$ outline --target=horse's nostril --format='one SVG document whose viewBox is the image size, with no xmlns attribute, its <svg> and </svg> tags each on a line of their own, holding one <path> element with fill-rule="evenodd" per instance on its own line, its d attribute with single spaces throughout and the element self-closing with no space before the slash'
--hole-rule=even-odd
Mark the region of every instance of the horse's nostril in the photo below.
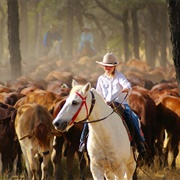
<svg viewBox="0 0 180 180">
<path fill-rule="evenodd" d="M 58 121 L 57 123 L 56 121 L 54 124 L 55 127 L 58 127 L 59 125 Z"/>
</svg>

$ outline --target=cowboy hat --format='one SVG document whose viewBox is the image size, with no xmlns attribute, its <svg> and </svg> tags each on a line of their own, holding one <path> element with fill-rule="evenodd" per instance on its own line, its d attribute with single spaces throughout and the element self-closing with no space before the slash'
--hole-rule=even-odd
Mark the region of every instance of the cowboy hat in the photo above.
<svg viewBox="0 0 180 180">
<path fill-rule="evenodd" d="M 94 61 L 97 63 L 104 66 L 115 66 L 119 64 L 121 62 L 117 62 L 117 60 L 115 56 L 114 57 L 113 53 L 109 53 L 109 51 L 105 56 L 104 54 L 103 61 L 102 62 L 98 61 Z"/>
</svg>

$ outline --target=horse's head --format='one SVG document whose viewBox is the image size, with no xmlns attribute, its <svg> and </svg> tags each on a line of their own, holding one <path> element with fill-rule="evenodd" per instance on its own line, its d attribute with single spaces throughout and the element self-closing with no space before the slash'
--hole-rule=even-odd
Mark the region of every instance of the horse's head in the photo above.
<svg viewBox="0 0 180 180">
<path fill-rule="evenodd" d="M 72 89 L 64 105 L 56 117 L 53 121 L 53 125 L 54 125 L 56 129 L 63 132 L 66 131 L 74 125 L 74 122 L 77 122 L 82 120 L 86 118 L 88 114 L 88 106 L 90 103 L 90 98 L 89 93 L 90 95 L 91 84 L 89 83 L 83 86 L 84 85 L 78 85 L 76 81 L 74 80 L 73 79 L 72 85 Z"/>
</svg>

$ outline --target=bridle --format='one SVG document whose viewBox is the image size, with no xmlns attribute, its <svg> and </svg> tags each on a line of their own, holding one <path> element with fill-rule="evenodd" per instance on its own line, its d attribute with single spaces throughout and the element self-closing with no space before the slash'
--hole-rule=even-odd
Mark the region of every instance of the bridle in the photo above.
<svg viewBox="0 0 180 180">
<path fill-rule="evenodd" d="M 71 123 L 70 121 L 70 125 L 73 124 L 79 124 L 92 123 L 104 120 L 105 119 L 115 112 L 114 110 L 108 115 L 100 119 L 95 120 L 91 121 L 86 121 L 89 119 L 89 115 L 90 116 L 95 104 L 96 100 L 93 92 L 91 91 L 90 91 L 92 98 L 91 102 L 91 106 L 89 111 L 88 113 L 88 109 L 86 101 L 87 95 L 86 97 L 82 97 L 77 91 L 76 93 L 82 100 L 82 102 L 78 110 L 73 117 Z M 80 112 L 83 106 L 85 106 L 86 110 L 86 117 L 82 120 L 78 122 L 74 122 L 76 118 Z"/>
<path fill-rule="evenodd" d="M 82 100 L 82 102 L 78 110 L 73 117 L 71 123 L 70 121 L 70 125 L 74 123 L 76 122 L 74 122 L 76 118 L 80 112 L 83 106 L 84 105 L 85 105 L 86 111 L 86 118 L 85 119 L 89 117 L 92 110 L 91 109 L 90 113 L 88 113 L 88 109 L 86 101 L 87 95 L 86 97 L 82 97 L 81 94 L 80 95 L 77 91 L 76 93 Z M 91 102 L 91 106 L 93 110 L 92 104 Z M 93 107 L 95 103 L 94 101 L 93 105 Z"/>
</svg>

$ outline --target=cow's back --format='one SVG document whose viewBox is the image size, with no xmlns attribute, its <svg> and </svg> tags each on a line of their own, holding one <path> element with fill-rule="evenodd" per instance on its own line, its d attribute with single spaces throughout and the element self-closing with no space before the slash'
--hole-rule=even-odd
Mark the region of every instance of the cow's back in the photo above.
<svg viewBox="0 0 180 180">
<path fill-rule="evenodd" d="M 15 126 L 17 133 L 20 137 L 25 135 L 33 130 L 36 124 L 40 122 L 40 121 L 45 123 L 51 127 L 53 128 L 52 123 L 52 117 L 49 112 L 48 112 L 46 108 L 42 107 L 42 106 L 35 103 L 31 103 L 33 104 L 25 104 L 18 108 L 17 114 L 15 122 Z"/>
</svg>

